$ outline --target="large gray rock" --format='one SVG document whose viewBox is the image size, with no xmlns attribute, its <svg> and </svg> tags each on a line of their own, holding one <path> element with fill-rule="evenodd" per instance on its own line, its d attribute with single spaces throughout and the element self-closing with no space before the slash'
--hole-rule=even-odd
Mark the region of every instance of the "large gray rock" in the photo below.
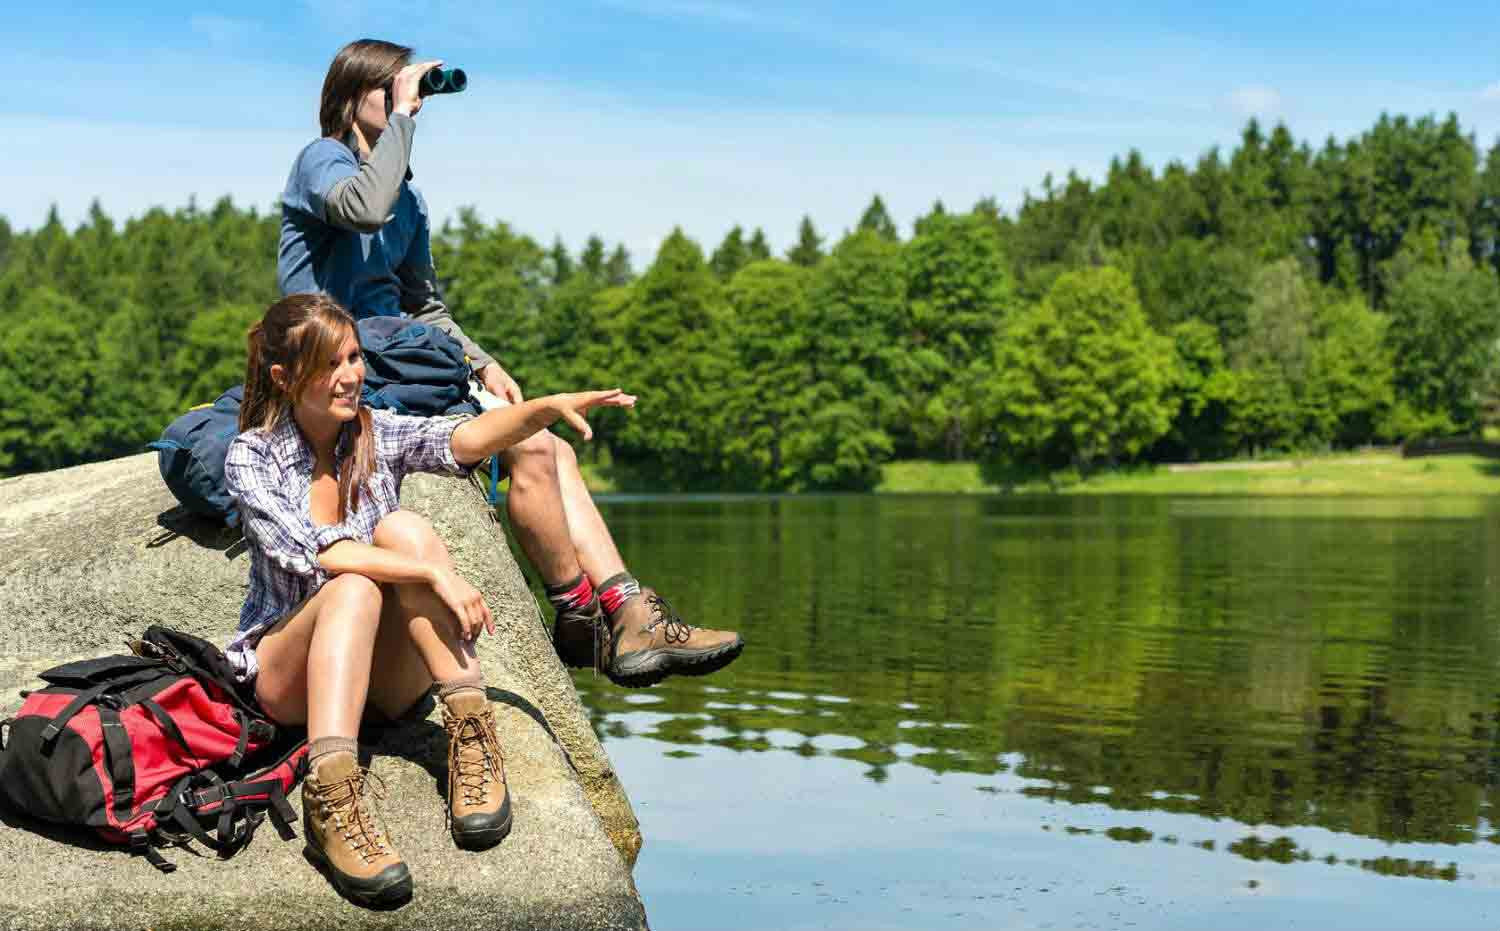
<svg viewBox="0 0 1500 931">
<path fill-rule="evenodd" d="M 564 670 L 557 661 L 538 611 L 479 488 L 460 480 L 423 475 L 407 479 L 402 504 L 428 517 L 443 536 L 461 573 L 486 593 L 499 633 L 481 640 L 481 655 L 497 716 L 516 808 L 514 831 L 499 847 L 480 854 L 458 851 L 447 833 L 438 787 L 446 777 L 446 745 L 435 707 L 427 720 L 370 734 L 371 766 L 389 788 L 384 817 L 415 878 L 414 899 L 394 912 L 374 912 L 345 903 L 303 858 L 301 841 L 281 842 L 269 827 L 229 862 L 175 848 L 166 851 L 179 869 L 166 876 L 126 853 L 0 810 L 0 928 L 198 929 L 359 928 L 645 928 L 647 919 L 629 873 L 641 841 L 634 814 Z M 125 650 L 123 643 L 157 621 L 222 643 L 232 631 L 246 590 L 247 558 L 238 534 L 184 516 L 157 475 L 154 455 L 147 455 L 0 481 L 0 712 L 13 713 L 35 673 L 63 660 Z"/>
</svg>

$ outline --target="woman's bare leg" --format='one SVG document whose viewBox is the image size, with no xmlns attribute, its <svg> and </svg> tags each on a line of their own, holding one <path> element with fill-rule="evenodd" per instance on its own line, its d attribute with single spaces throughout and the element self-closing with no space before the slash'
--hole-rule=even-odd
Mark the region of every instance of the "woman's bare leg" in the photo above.
<svg viewBox="0 0 1500 931">
<path fill-rule="evenodd" d="M 286 725 L 306 724 L 309 738 L 355 736 L 367 699 L 373 654 L 382 611 L 383 594 L 378 584 L 359 574 L 342 574 L 328 581 L 293 613 L 274 625 L 257 646 L 256 697 L 273 720 Z"/>
<path fill-rule="evenodd" d="M 387 584 L 372 663 L 374 673 L 368 701 L 389 717 L 395 717 L 421 699 L 433 683 L 480 682 L 480 667 L 473 641 L 463 641 L 457 619 L 428 584 Z M 375 529 L 374 545 L 423 561 L 450 564 L 450 557 L 440 537 L 425 519 L 409 511 L 398 510 L 386 516 Z"/>
<path fill-rule="evenodd" d="M 482 851 L 500 842 L 511 830 L 512 812 L 493 711 L 486 694 L 473 641 L 462 640 L 458 620 L 427 584 L 389 584 L 375 652 L 370 702 L 391 718 L 413 705 L 436 681 L 443 706 L 444 726 L 449 738 L 449 768 L 446 798 L 450 831 L 458 847 Z M 374 544 L 422 561 L 449 564 L 447 549 L 427 520 L 410 512 L 396 511 L 382 519 L 374 534 Z"/>
</svg>

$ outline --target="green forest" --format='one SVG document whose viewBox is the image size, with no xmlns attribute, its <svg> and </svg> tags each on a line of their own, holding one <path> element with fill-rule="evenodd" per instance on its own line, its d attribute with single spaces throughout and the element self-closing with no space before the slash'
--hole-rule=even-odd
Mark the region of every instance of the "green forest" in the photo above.
<svg viewBox="0 0 1500 931">
<path fill-rule="evenodd" d="M 1334 449 L 1478 431 L 1500 406 L 1500 142 L 1486 151 L 1456 118 L 1386 116 L 1357 138 L 1300 144 L 1285 125 L 1247 124 L 1235 148 L 1155 169 L 1134 151 L 1113 160 L 1104 179 L 1046 177 L 1010 214 L 991 199 L 960 209 L 938 202 L 904 230 L 878 197 L 838 235 L 803 219 L 791 250 L 776 256 L 764 231 L 733 228 L 711 249 L 674 231 L 649 266 L 636 271 L 626 250 L 593 236 L 577 254 L 463 209 L 435 235 L 434 254 L 455 318 L 508 367 L 529 394 L 620 385 L 642 397 L 635 412 L 602 411 L 588 457 L 670 489 L 869 490 L 890 459 L 975 460 L 999 475 Z M 139 452 L 176 414 L 242 380 L 245 330 L 274 299 L 278 214 L 224 201 L 153 211 L 117 225 L 96 202 L 85 222 L 69 231 L 54 212 L 38 229 L 16 232 L 0 217 L 0 473 L 18 474 Z"/>
</svg>

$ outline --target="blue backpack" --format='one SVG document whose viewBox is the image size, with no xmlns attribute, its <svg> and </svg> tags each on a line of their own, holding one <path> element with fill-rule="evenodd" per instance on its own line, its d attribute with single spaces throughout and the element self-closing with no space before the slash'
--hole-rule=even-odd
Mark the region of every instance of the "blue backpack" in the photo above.
<svg viewBox="0 0 1500 931">
<path fill-rule="evenodd" d="M 479 412 L 478 404 L 469 396 L 470 366 L 458 342 L 442 330 L 403 317 L 377 316 L 359 320 L 358 327 L 366 368 L 362 399 L 369 407 L 393 410 L 397 413 L 424 416 Z"/>
<path fill-rule="evenodd" d="M 224 469 L 228 448 L 239 432 L 238 421 L 243 395 L 243 385 L 227 389 L 215 402 L 188 411 L 169 424 L 160 438 L 146 446 L 158 451 L 158 466 L 162 478 L 181 504 L 194 513 L 219 520 L 232 528 L 239 524 L 239 515 L 227 490 Z"/>
</svg>

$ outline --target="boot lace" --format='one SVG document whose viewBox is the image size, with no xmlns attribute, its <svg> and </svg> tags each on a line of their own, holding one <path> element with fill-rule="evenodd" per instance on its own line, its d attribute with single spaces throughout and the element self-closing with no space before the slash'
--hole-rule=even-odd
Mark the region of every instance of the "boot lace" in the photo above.
<svg viewBox="0 0 1500 931">
<path fill-rule="evenodd" d="M 448 722 L 449 742 L 449 769 L 467 805 L 482 805 L 486 802 L 489 781 L 502 781 L 503 757 L 490 713 L 469 713 L 449 718 Z M 473 748 L 480 750 L 478 760 L 465 755 L 463 750 Z"/>
<path fill-rule="evenodd" d="M 320 788 L 319 794 L 336 828 L 349 846 L 367 863 L 380 857 L 390 848 L 369 801 L 370 797 L 383 801 L 387 795 L 385 785 L 378 775 L 359 767 L 351 776 Z"/>
<path fill-rule="evenodd" d="M 663 627 L 666 643 L 684 643 L 689 640 L 695 628 L 688 624 L 677 614 L 668 601 L 657 593 L 653 592 L 646 596 L 647 602 L 652 611 L 652 619 L 641 631 L 649 633 L 659 627 Z"/>
</svg>

